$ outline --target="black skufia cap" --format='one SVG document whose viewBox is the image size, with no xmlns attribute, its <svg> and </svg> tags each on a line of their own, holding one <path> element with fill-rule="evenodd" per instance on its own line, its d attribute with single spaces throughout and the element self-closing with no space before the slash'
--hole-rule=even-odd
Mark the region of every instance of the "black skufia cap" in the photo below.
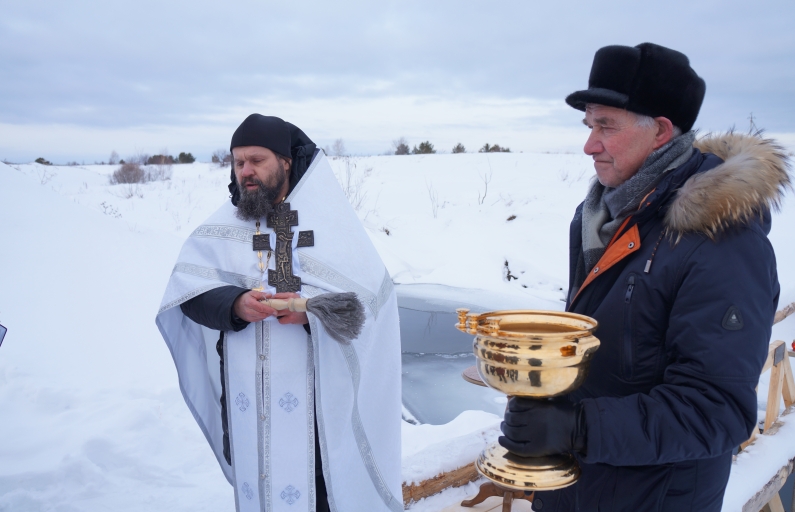
<svg viewBox="0 0 795 512">
<path fill-rule="evenodd" d="M 251 146 L 257 146 L 269 149 L 282 156 L 289 157 L 290 151 L 290 132 L 286 122 L 277 117 L 260 115 L 255 113 L 248 116 L 235 131 L 231 139 L 230 152 L 234 147 Z"/>
<path fill-rule="evenodd" d="M 683 53 L 652 43 L 643 43 L 634 47 L 615 45 L 601 48 L 595 53 L 588 84 L 588 89 L 571 93 L 565 101 L 575 109 L 585 111 L 586 104 L 591 103 L 620 108 L 639 114 L 654 117 L 664 116 L 685 132 L 692 130 L 704 98 L 706 86 L 704 81 L 690 66 L 689 59 Z"/>
<path fill-rule="evenodd" d="M 277 154 L 292 159 L 289 190 L 291 191 L 303 176 L 314 157 L 316 146 L 306 134 L 296 126 L 277 117 L 260 115 L 255 113 L 248 116 L 235 131 L 232 137 L 230 145 L 230 151 L 236 147 L 249 146 L 258 146 L 267 148 Z M 237 206 L 240 196 L 234 171 L 234 160 L 233 158 L 231 173 L 231 181 L 228 187 L 233 205 Z"/>
</svg>

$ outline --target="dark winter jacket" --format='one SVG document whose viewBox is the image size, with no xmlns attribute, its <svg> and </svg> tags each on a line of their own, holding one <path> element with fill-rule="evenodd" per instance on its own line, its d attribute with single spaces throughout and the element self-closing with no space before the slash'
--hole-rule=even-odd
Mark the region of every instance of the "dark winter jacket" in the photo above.
<svg viewBox="0 0 795 512">
<path fill-rule="evenodd" d="M 240 331 L 250 324 L 234 315 L 233 307 L 235 300 L 241 295 L 249 291 L 248 289 L 232 286 L 223 286 L 198 295 L 180 305 L 183 314 L 195 322 L 216 331 Z"/>
<path fill-rule="evenodd" d="M 583 386 L 570 397 L 583 405 L 587 427 L 587 448 L 580 456 L 582 475 L 577 484 L 562 490 L 537 494 L 536 511 L 719 511 L 731 466 L 732 450 L 748 438 L 757 419 L 757 398 L 755 390 L 766 355 L 779 294 L 775 255 L 767 237 L 770 227 L 770 213 L 789 184 L 786 156 L 774 143 L 755 137 L 730 134 L 701 140 L 688 162 L 665 175 L 621 230 L 583 283 L 569 283 L 579 293 L 569 299 L 567 310 L 593 317 L 600 323 L 595 335 L 602 341 Z M 572 220 L 570 247 L 572 280 L 581 248 L 582 204 Z"/>
</svg>

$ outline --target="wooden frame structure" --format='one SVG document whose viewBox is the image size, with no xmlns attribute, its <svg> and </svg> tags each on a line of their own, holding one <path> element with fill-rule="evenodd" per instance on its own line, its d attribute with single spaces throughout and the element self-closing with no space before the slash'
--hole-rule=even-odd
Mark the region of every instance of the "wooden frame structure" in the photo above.
<svg viewBox="0 0 795 512">
<path fill-rule="evenodd" d="M 782 424 L 778 422 L 779 414 L 779 406 L 783 398 L 785 406 L 783 415 L 787 415 L 795 411 L 795 380 L 788 355 L 795 357 L 795 353 L 788 352 L 784 341 L 775 341 L 769 345 L 768 356 L 762 371 L 771 371 L 765 418 L 761 432 L 757 424 L 754 428 L 751 437 L 740 446 L 740 452 L 753 443 L 759 435 L 774 435 Z M 743 512 L 785 512 L 779 493 L 795 467 L 795 458 L 791 458 L 788 463 L 777 471 L 764 487 L 755 494 L 742 508 Z"/>
</svg>

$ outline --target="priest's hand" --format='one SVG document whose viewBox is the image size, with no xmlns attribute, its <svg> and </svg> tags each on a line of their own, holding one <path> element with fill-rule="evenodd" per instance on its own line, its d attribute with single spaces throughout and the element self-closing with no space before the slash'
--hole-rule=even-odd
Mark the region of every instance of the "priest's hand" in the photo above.
<svg viewBox="0 0 795 512">
<path fill-rule="evenodd" d="M 271 298 L 271 294 L 264 293 L 252 290 L 240 295 L 235 301 L 233 305 L 233 311 L 237 317 L 249 323 L 261 321 L 271 316 L 276 316 L 277 310 L 259 301 L 263 299 Z"/>
<path fill-rule="evenodd" d="M 534 457 L 557 454 L 572 451 L 585 452 L 586 436 L 586 425 L 585 416 L 581 405 L 572 403 L 564 399 L 544 400 L 512 397 L 509 401 L 504 420 L 501 424 L 501 429 L 504 435 L 498 438 L 499 444 L 514 454 L 525 457 Z"/>
<path fill-rule="evenodd" d="M 306 312 L 291 312 L 288 310 L 282 310 L 280 311 L 276 311 L 276 316 L 280 324 L 300 324 L 298 325 L 308 324 L 308 318 Z M 279 299 L 299 298 L 301 296 L 296 293 L 276 293 L 270 298 Z"/>
</svg>

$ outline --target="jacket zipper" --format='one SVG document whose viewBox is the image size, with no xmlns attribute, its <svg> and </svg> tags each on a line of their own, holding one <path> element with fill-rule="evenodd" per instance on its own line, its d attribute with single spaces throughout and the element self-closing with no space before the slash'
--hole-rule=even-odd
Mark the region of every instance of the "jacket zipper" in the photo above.
<svg viewBox="0 0 795 512">
<path fill-rule="evenodd" d="M 631 301 L 632 294 L 634 289 L 634 275 L 630 275 L 628 281 L 628 285 L 625 297 L 625 303 L 629 304 Z"/>
<path fill-rule="evenodd" d="M 632 379 L 633 351 L 632 328 L 632 320 L 631 301 L 635 285 L 635 275 L 630 275 L 627 281 L 627 289 L 625 295 L 624 320 L 624 331 L 623 335 L 624 343 L 624 376 L 628 379 Z"/>
</svg>

